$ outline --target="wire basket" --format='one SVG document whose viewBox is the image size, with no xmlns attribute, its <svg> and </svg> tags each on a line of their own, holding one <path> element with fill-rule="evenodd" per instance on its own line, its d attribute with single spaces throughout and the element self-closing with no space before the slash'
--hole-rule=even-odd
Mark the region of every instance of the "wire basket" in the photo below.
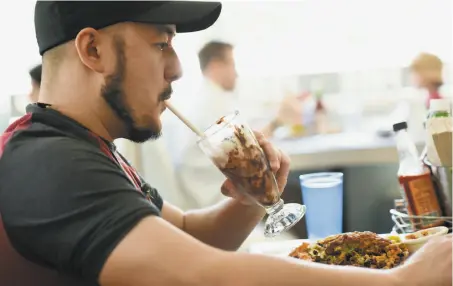
<svg viewBox="0 0 453 286">
<path fill-rule="evenodd" d="M 394 209 L 391 209 L 390 212 L 392 220 L 395 224 L 392 230 L 393 233 L 398 233 L 402 234 L 409 233 L 422 229 L 420 220 L 427 224 L 437 222 L 440 220 L 443 221 L 445 226 L 449 228 L 449 232 L 452 233 L 452 217 L 425 216 L 411 216 L 405 213 L 400 212 Z"/>
</svg>

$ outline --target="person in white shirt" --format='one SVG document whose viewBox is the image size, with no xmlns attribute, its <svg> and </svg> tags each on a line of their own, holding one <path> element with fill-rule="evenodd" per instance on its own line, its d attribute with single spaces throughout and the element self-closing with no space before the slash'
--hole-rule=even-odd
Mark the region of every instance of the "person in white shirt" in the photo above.
<svg viewBox="0 0 453 286">
<path fill-rule="evenodd" d="M 198 54 L 200 65 L 204 78 L 200 88 L 196 94 L 194 94 L 190 106 L 186 106 L 184 113 L 199 129 L 204 130 L 214 123 L 218 118 L 231 112 L 237 107 L 237 97 L 234 91 L 237 76 L 233 54 L 233 46 L 227 43 L 217 42 L 210 42 L 203 47 Z M 177 179 L 179 183 L 185 203 L 183 207 L 187 209 L 210 206 L 222 200 L 223 196 L 219 193 L 209 191 L 220 187 L 225 177 L 202 152 L 196 144 L 197 137 L 187 128 L 181 127 L 176 136 L 181 139 L 180 152 L 175 157 Z"/>
<path fill-rule="evenodd" d="M 244 116 L 247 122 L 251 122 L 240 106 L 239 98 L 235 92 L 237 74 L 233 52 L 233 46 L 228 43 L 217 41 L 212 41 L 204 45 L 198 54 L 200 67 L 204 78 L 201 86 L 191 100 L 190 105 L 185 106 L 184 114 L 200 129 L 204 130 L 221 117 L 237 110 Z M 179 152 L 173 154 L 176 158 L 175 163 L 177 178 L 184 197 L 185 206 L 181 207 L 189 209 L 194 208 L 207 207 L 217 203 L 224 199 L 222 194 L 210 191 L 220 187 L 225 177 L 202 152 L 196 144 L 197 137 L 183 125 L 177 132 L 177 136 L 173 135 L 173 139 L 181 142 Z M 271 136 L 273 131 L 280 125 L 279 118 L 275 118 L 260 131 L 267 137 Z"/>
</svg>

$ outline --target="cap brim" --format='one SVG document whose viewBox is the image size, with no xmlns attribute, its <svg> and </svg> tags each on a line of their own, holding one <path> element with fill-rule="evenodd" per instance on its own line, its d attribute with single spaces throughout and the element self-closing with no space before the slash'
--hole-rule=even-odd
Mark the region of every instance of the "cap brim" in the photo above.
<svg viewBox="0 0 453 286">
<path fill-rule="evenodd" d="M 134 17 L 133 21 L 155 24 L 169 24 L 176 25 L 176 30 L 178 33 L 193 32 L 206 29 L 214 24 L 218 18 L 221 12 L 222 6 L 221 2 L 190 1 L 168 1 L 157 7 L 145 12 L 137 17 Z"/>
</svg>

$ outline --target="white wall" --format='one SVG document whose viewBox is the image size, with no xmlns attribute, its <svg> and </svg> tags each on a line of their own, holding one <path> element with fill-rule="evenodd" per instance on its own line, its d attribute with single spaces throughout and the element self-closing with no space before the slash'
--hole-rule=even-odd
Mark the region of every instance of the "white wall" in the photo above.
<svg viewBox="0 0 453 286">
<path fill-rule="evenodd" d="M 0 34 L 1 38 L 0 51 L 0 97 L 18 94 L 27 94 L 30 88 L 30 80 L 28 74 L 29 69 L 41 61 L 39 54 L 34 31 L 34 0 L 22 0 L 20 1 L 4 1 L 0 3 Z"/>
<path fill-rule="evenodd" d="M 452 62 L 452 0 L 308 0 L 303 1 L 235 1 L 226 3 L 220 21 L 214 28 L 223 33 L 223 38 L 228 39 L 237 44 L 238 64 L 243 75 L 254 74 L 279 75 L 286 74 L 323 72 L 364 69 L 380 67 L 395 67 L 405 65 L 420 51 L 432 52 L 439 55 L 443 60 Z"/>
<path fill-rule="evenodd" d="M 237 46 L 236 53 L 240 75 L 244 78 L 292 75 L 296 74 L 344 70 L 359 70 L 380 67 L 393 67 L 406 65 L 417 52 L 426 51 L 438 54 L 444 61 L 452 62 L 452 0 L 306 0 L 302 1 L 225 1 L 222 14 L 218 22 L 211 28 L 203 32 L 187 35 L 178 35 L 174 45 L 180 54 L 186 77 L 175 87 L 183 90 L 192 87 L 200 77 L 196 55 L 197 51 L 206 40 L 213 39 L 229 40 Z M 29 84 L 28 69 L 40 61 L 34 34 L 33 14 L 34 0 L 22 0 L 20 1 L 5 1 L 0 4 L 0 33 L 2 40 L 0 47 L 0 92 L 1 96 L 28 92 Z"/>
</svg>

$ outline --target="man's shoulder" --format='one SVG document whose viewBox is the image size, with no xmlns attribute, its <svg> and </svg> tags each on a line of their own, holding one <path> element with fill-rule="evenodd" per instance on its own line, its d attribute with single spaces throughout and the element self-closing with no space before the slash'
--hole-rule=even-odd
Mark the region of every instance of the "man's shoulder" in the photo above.
<svg viewBox="0 0 453 286">
<path fill-rule="evenodd" d="M 66 156 L 61 157 L 57 156 L 63 154 L 68 155 L 68 151 L 74 151 L 101 152 L 100 148 L 94 143 L 78 137 L 72 134 L 41 124 L 34 124 L 26 129 L 16 131 L 5 144 L 1 160 L 8 159 L 12 157 L 20 158 L 26 155 L 30 160 L 35 157 L 51 156 L 53 157 L 48 159 L 64 159 Z"/>
<path fill-rule="evenodd" d="M 17 131 L 5 144 L 0 160 L 0 179 L 4 182 L 0 185 L 22 185 L 21 180 L 16 173 L 18 173 L 29 182 L 40 181 L 39 177 L 43 178 L 48 177 L 50 181 L 63 180 L 71 173 L 81 176 L 88 176 L 91 174 L 86 171 L 87 164 L 93 167 L 105 169 L 116 169 L 114 165 L 102 152 L 100 148 L 95 146 L 94 143 L 75 137 L 69 136 L 61 132 L 49 129 L 41 129 L 32 127 L 28 129 Z"/>
<path fill-rule="evenodd" d="M 51 129 L 29 128 L 17 132 L 10 139 L 0 160 L 0 200 L 1 218 L 9 238 L 14 248 L 26 258 L 35 262 L 57 269 L 63 273 L 96 281 L 101 270 L 110 253 L 129 231 L 143 218 L 150 215 L 160 215 L 162 201 L 156 190 L 147 185 L 144 190 L 151 196 L 152 202 L 135 185 L 118 164 L 107 156 L 99 146 L 83 137 L 66 135 L 64 130 L 60 132 Z"/>
</svg>

